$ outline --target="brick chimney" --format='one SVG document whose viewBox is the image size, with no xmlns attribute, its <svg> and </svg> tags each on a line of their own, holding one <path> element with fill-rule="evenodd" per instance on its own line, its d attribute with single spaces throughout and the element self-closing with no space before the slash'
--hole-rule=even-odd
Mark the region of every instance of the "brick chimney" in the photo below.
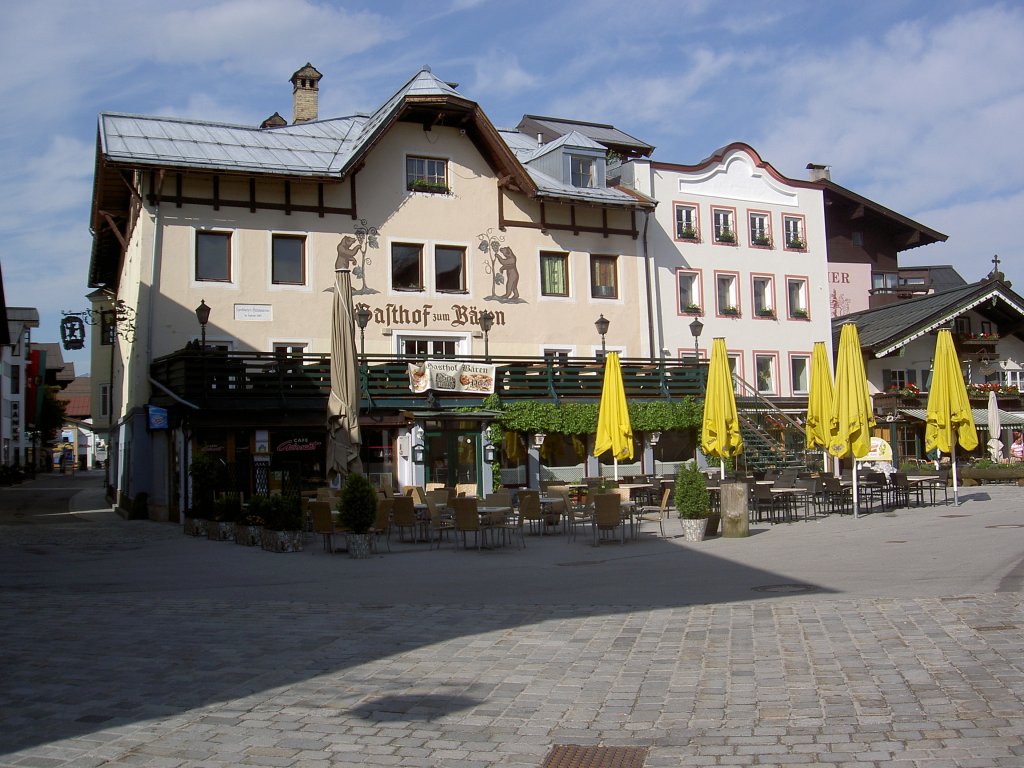
<svg viewBox="0 0 1024 768">
<path fill-rule="evenodd" d="M 308 61 L 307 64 L 292 75 L 290 80 L 293 86 L 294 124 L 318 119 L 318 83 L 322 76 Z"/>
<path fill-rule="evenodd" d="M 809 177 L 810 181 L 827 180 L 831 181 L 830 166 L 811 163 L 807 163 L 806 168 L 809 172 Z"/>
</svg>

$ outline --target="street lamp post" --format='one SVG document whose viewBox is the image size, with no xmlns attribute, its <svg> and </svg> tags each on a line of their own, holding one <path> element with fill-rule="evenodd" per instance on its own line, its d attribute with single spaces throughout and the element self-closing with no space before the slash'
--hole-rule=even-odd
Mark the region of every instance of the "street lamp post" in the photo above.
<svg viewBox="0 0 1024 768">
<path fill-rule="evenodd" d="M 609 329 L 610 321 L 601 314 L 599 318 L 595 323 L 596 328 L 601 337 L 602 351 L 602 357 L 603 359 L 606 353 L 605 337 Z"/>
<path fill-rule="evenodd" d="M 205 304 L 205 300 L 201 300 L 201 304 L 196 308 L 195 313 L 201 328 L 201 344 L 200 351 L 202 363 L 202 373 L 203 393 L 204 399 L 208 389 L 207 375 L 206 346 L 206 327 L 208 323 L 211 312 L 211 307 Z"/>
<path fill-rule="evenodd" d="M 699 364 L 699 352 L 698 341 L 703 329 L 704 324 L 697 318 L 695 318 L 689 325 L 690 331 L 694 340 L 695 360 L 695 364 Z"/>
<path fill-rule="evenodd" d="M 489 340 L 488 335 L 491 328 L 492 328 L 495 317 L 494 313 L 488 310 L 485 310 L 479 314 L 479 325 L 484 335 L 485 355 L 485 359 L 489 361 Z"/>
<path fill-rule="evenodd" d="M 360 330 L 360 356 L 365 358 L 365 330 L 372 316 L 371 311 L 363 304 L 356 312 L 356 322 Z"/>
</svg>

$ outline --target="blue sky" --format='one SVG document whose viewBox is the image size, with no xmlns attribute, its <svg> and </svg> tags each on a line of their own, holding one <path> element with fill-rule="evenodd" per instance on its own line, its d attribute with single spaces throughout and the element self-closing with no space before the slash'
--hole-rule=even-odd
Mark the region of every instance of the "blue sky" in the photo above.
<svg viewBox="0 0 1024 768">
<path fill-rule="evenodd" d="M 1018 291 L 1024 291 L 1024 269 L 1017 232 L 1024 214 L 1024 155 L 1019 138 L 1024 120 L 1024 4 L 938 0 L 726 2 L 722 0 L 509 2 L 502 0 L 363 2 L 300 0 L 43 0 L 7 6 L 0 35 L 0 91 L 5 107 L 0 136 L 0 253 L 8 305 L 39 307 L 38 341 L 58 341 L 60 311 L 84 309 L 90 248 L 89 209 L 99 111 L 170 115 L 255 125 L 275 111 L 291 118 L 290 74 L 309 60 L 321 71 L 320 116 L 331 117 L 374 109 L 424 64 L 477 102 L 498 126 L 514 126 L 525 112 L 608 122 L 656 146 L 655 160 L 693 164 L 732 141 L 746 141 L 785 175 L 804 179 L 807 162 L 829 164 L 834 181 L 949 235 L 949 242 L 905 252 L 904 264 L 953 264 L 968 281 L 987 275 L 995 253 Z M 67 353 L 82 374 L 88 367 L 87 355 Z"/>
</svg>

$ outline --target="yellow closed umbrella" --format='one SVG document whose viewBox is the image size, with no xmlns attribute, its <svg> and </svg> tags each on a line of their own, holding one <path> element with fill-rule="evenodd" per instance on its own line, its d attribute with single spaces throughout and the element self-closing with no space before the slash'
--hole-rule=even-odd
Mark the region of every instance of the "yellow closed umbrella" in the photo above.
<svg viewBox="0 0 1024 768">
<path fill-rule="evenodd" d="M 951 454 L 951 460 L 953 476 L 954 504 L 959 504 L 957 486 L 956 455 L 956 444 L 969 451 L 977 447 L 978 439 L 973 415 L 960 365 L 949 329 L 939 330 L 936 342 L 932 375 L 927 404 L 927 423 L 925 433 L 925 452 L 936 450 Z"/>
<path fill-rule="evenodd" d="M 701 449 L 706 456 L 718 456 L 721 461 L 721 475 L 724 479 L 724 459 L 742 453 L 743 444 L 735 400 L 733 381 L 724 338 L 715 338 L 713 342 L 705 393 L 703 418 L 701 432 Z"/>
<path fill-rule="evenodd" d="M 842 327 L 838 353 L 830 420 L 829 452 L 837 458 L 851 457 L 853 461 L 853 496 L 854 516 L 858 516 L 857 460 L 867 455 L 871 448 L 870 430 L 875 424 L 857 328 L 854 323 L 846 323 Z"/>
<path fill-rule="evenodd" d="M 827 349 L 824 342 L 815 342 L 812 355 L 805 433 L 805 441 L 807 451 L 819 446 L 823 451 L 824 469 L 828 470 L 827 451 L 830 443 L 831 429 L 830 431 L 832 401 L 834 392 L 834 381 Z"/>
<path fill-rule="evenodd" d="M 605 356 L 605 366 L 594 451 L 594 456 L 599 456 L 610 449 L 613 455 L 615 478 L 616 480 L 618 459 L 633 459 L 633 434 L 625 394 L 618 353 L 612 352 Z"/>
</svg>

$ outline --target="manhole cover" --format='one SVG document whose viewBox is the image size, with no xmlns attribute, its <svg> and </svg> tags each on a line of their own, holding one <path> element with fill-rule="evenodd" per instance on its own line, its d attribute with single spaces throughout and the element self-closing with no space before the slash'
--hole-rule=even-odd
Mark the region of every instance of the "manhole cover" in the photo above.
<svg viewBox="0 0 1024 768">
<path fill-rule="evenodd" d="M 545 758 L 541 768 L 643 768 L 648 750 L 644 747 L 614 747 L 567 745 L 555 745 Z"/>
<path fill-rule="evenodd" d="M 996 524 L 987 526 L 985 528 L 994 529 L 1019 528 L 1024 528 L 1024 524 Z"/>
<path fill-rule="evenodd" d="M 812 585 L 795 583 L 787 584 L 766 585 L 751 588 L 753 591 L 775 593 L 797 593 L 814 591 L 816 587 Z"/>
</svg>

